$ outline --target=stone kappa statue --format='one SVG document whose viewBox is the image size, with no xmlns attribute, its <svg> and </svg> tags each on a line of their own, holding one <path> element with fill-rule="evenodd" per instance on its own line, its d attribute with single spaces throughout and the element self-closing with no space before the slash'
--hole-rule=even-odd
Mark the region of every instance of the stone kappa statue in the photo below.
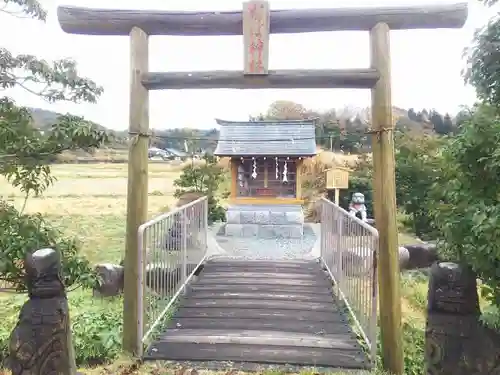
<svg viewBox="0 0 500 375">
<path fill-rule="evenodd" d="M 361 219 L 362 221 L 367 222 L 368 218 L 367 217 L 367 210 L 365 204 L 365 199 L 364 194 L 357 192 L 353 193 L 350 204 L 349 205 L 349 214 L 353 216 L 355 216 Z"/>
</svg>

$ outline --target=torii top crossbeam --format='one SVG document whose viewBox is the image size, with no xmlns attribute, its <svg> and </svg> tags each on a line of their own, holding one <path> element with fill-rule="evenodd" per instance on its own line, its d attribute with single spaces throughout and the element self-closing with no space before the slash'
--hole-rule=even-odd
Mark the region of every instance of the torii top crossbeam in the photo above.
<svg viewBox="0 0 500 375">
<path fill-rule="evenodd" d="M 270 10 L 270 33 L 288 33 L 371 30 L 378 22 L 387 24 L 391 30 L 416 29 L 461 28 L 467 19 L 468 12 L 467 3 L 458 4 L 422 5 L 407 7 L 349 8 L 318 9 Z M 242 11 L 208 12 L 186 12 L 139 10 L 98 9 L 65 6 L 59 6 L 58 11 L 58 19 L 63 30 L 67 33 L 93 35 L 128 35 L 133 27 L 138 27 L 149 35 L 211 36 L 220 35 L 242 35 Z"/>
</svg>

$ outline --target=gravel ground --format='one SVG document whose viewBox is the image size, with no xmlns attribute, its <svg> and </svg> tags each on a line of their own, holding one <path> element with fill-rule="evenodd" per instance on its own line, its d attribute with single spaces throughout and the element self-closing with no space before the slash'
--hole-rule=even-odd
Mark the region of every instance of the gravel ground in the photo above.
<svg viewBox="0 0 500 375">
<path fill-rule="evenodd" d="M 287 238 L 265 239 L 254 237 L 232 237 L 221 235 L 216 236 L 217 243 L 227 252 L 227 256 L 243 257 L 249 259 L 301 259 L 311 251 L 316 241 L 316 235 L 310 226 L 306 224 L 304 227 L 304 235 L 302 239 L 294 238 Z"/>
</svg>

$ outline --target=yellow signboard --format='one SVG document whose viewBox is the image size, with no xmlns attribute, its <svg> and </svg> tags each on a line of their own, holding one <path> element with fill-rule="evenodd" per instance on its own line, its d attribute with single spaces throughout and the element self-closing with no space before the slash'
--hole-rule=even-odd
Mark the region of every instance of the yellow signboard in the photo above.
<svg viewBox="0 0 500 375">
<path fill-rule="evenodd" d="M 348 189 L 349 173 L 349 169 L 340 167 L 336 167 L 326 171 L 326 189 L 330 190 L 331 189 Z"/>
</svg>

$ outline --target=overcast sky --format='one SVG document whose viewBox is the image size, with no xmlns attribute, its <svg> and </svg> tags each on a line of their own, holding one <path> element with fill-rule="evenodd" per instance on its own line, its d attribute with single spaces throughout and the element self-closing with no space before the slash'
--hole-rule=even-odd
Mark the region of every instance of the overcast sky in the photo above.
<svg viewBox="0 0 500 375">
<path fill-rule="evenodd" d="M 80 73 L 93 79 L 106 90 L 97 104 L 48 103 L 19 89 L 9 93 L 19 104 L 80 115 L 113 129 L 126 129 L 128 124 L 129 80 L 129 46 L 127 37 L 82 36 L 65 34 L 59 27 L 55 10 L 59 4 L 107 8 L 181 10 L 228 10 L 241 9 L 241 0 L 41 0 L 49 12 L 48 23 L 16 18 L 0 13 L 0 45 L 16 53 L 30 53 L 46 59 L 70 57 L 78 61 Z M 471 105 L 475 99 L 474 91 L 463 84 L 461 73 L 464 63 L 461 57 L 463 49 L 469 44 L 474 30 L 484 24 L 491 12 L 471 0 L 469 7 L 469 17 L 466 26 L 459 30 L 434 30 L 392 31 L 391 36 L 393 92 L 393 105 L 405 108 L 435 108 L 441 112 L 455 113 L 461 105 Z M 370 102 L 368 90 L 264 90 L 260 91 L 242 90 L 185 90 L 181 91 L 155 91 L 150 94 L 150 126 L 157 129 L 179 127 L 208 128 L 215 126 L 214 118 L 233 120 L 246 120 L 248 115 L 264 111 L 270 103 L 276 100 L 292 100 L 312 109 L 341 108 L 345 106 L 366 107 Z M 368 32 L 333 32 L 296 35 L 275 35 L 271 36 L 270 69 L 364 68 L 369 66 Z M 150 71 L 164 71 L 241 70 L 243 65 L 242 37 L 152 37 L 150 44 Z M 271 8 L 318 8 L 351 6 L 388 5 L 405 5 L 421 3 L 417 0 L 353 0 L 347 1 L 325 0 L 270 0 Z M 455 3 L 449 0 L 433 0 L 440 3 Z"/>
</svg>

